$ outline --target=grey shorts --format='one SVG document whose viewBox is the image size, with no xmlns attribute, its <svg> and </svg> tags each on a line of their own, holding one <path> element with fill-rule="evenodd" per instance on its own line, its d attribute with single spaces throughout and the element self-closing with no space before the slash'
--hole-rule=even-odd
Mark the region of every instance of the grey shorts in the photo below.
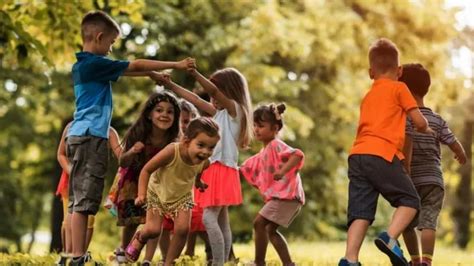
<svg viewBox="0 0 474 266">
<path fill-rule="evenodd" d="M 300 211 L 302 206 L 301 202 L 294 200 L 286 200 L 272 199 L 265 203 L 263 207 L 259 212 L 259 214 L 268 220 L 286 228 L 289 226 Z"/>
<path fill-rule="evenodd" d="M 421 230 L 424 229 L 429 229 L 436 230 L 438 221 L 438 218 L 443 205 L 443 202 L 445 193 L 443 188 L 438 185 L 424 185 L 416 187 L 418 194 L 421 200 L 421 206 L 419 214 L 417 220 L 410 226 L 413 227 L 417 224 L 417 229 Z"/>
<path fill-rule="evenodd" d="M 68 213 L 77 212 L 94 215 L 98 212 L 102 197 L 104 186 L 104 179 L 106 174 L 108 162 L 108 140 L 103 138 L 92 136 L 71 136 L 67 138 L 66 152 L 71 165 L 71 171 L 69 181 L 69 198 Z"/>
<path fill-rule="evenodd" d="M 348 218 L 347 225 L 349 226 L 356 219 L 364 219 L 372 223 L 375 218 L 377 204 L 379 193 L 394 207 L 404 206 L 414 208 L 419 210 L 420 206 L 420 200 L 416 190 L 410 178 L 405 172 L 400 160 L 395 156 L 391 163 L 378 156 L 361 154 L 356 154 L 349 157 L 349 168 L 348 172 L 349 180 L 349 201 L 347 214 Z"/>
</svg>

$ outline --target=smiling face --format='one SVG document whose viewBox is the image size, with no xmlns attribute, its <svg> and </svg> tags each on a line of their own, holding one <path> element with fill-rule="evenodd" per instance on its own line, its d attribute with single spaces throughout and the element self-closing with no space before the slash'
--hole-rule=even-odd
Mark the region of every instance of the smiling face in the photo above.
<svg viewBox="0 0 474 266">
<path fill-rule="evenodd" d="M 190 162 L 194 165 L 199 164 L 206 160 L 211 156 L 216 145 L 219 140 L 219 136 L 214 136 L 212 137 L 201 131 L 196 137 L 191 140 L 185 140 L 185 144 L 187 149 L 187 156 Z"/>
<path fill-rule="evenodd" d="M 254 122 L 254 135 L 256 139 L 266 144 L 275 138 L 278 132 L 278 127 L 277 125 L 273 125 L 269 122 L 261 121 L 257 121 L 259 122 Z"/>
<path fill-rule="evenodd" d="M 149 119 L 151 120 L 153 127 L 163 130 L 165 130 L 169 129 L 172 125 L 174 120 L 175 112 L 173 105 L 171 103 L 164 101 L 162 101 L 155 105 L 155 106 L 149 115 Z"/>
</svg>

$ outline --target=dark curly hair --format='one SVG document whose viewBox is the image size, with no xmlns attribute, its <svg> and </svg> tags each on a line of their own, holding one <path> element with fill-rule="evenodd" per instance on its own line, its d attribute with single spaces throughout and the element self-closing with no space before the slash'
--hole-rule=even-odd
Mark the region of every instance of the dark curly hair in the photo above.
<svg viewBox="0 0 474 266">
<path fill-rule="evenodd" d="M 174 109 L 174 119 L 171 127 L 166 132 L 165 140 L 167 144 L 176 141 L 179 133 L 179 127 L 180 107 L 177 98 L 171 93 L 166 91 L 156 92 L 151 94 L 144 105 L 138 118 L 127 131 L 124 137 L 125 151 L 128 151 L 135 143 L 139 141 L 146 144 L 152 132 L 152 123 L 148 117 L 157 104 L 164 101 L 165 102 L 171 103 Z M 145 155 L 143 151 L 138 157 L 136 163 L 140 166 L 145 165 Z"/>
<path fill-rule="evenodd" d="M 272 125 L 277 125 L 280 131 L 283 126 L 283 120 L 281 116 L 281 114 L 283 114 L 286 109 L 286 107 L 284 103 L 277 104 L 273 103 L 269 103 L 271 104 L 263 105 L 260 106 L 254 111 L 253 116 L 254 122 L 268 122 Z"/>
<path fill-rule="evenodd" d="M 404 82 L 407 86 L 413 95 L 420 97 L 424 97 L 428 92 L 431 82 L 430 75 L 428 71 L 420 64 L 405 64 L 401 67 L 403 67 L 402 75 L 399 79 L 399 81 Z"/>
</svg>

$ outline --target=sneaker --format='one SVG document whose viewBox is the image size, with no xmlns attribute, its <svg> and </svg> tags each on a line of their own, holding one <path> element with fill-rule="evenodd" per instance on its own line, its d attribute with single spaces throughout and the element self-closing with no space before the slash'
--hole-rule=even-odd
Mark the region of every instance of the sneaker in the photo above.
<svg viewBox="0 0 474 266">
<path fill-rule="evenodd" d="M 139 265 L 144 266 L 151 266 L 152 264 L 152 262 L 147 260 L 145 260 Z"/>
<path fill-rule="evenodd" d="M 352 263 L 347 260 L 348 259 L 342 258 L 341 258 L 338 264 L 338 266 L 359 266 L 363 265 L 359 262 L 352 262 Z"/>
<path fill-rule="evenodd" d="M 77 259 L 74 259 L 72 258 L 69 263 L 69 266 L 83 266 L 87 264 L 88 265 L 100 266 L 102 264 L 93 261 L 91 255 L 91 254 L 88 250 L 85 254 Z"/>
<path fill-rule="evenodd" d="M 125 255 L 124 249 L 119 247 L 120 248 L 115 249 L 114 253 L 115 259 L 116 262 L 120 264 L 124 264 L 128 262 L 128 261 Z"/>
<path fill-rule="evenodd" d="M 404 257 L 403 255 L 403 251 L 401 250 L 399 242 L 395 240 L 396 241 L 390 241 L 391 239 L 387 232 L 383 232 L 379 234 L 378 238 L 375 239 L 374 242 L 378 249 L 384 253 L 389 257 L 392 264 L 392 265 L 397 266 L 407 266 L 409 265 L 407 261 Z"/>
<path fill-rule="evenodd" d="M 67 265 L 67 261 L 70 257 L 67 254 L 61 253 L 59 258 L 58 259 L 55 263 L 56 266 L 65 266 Z"/>
</svg>

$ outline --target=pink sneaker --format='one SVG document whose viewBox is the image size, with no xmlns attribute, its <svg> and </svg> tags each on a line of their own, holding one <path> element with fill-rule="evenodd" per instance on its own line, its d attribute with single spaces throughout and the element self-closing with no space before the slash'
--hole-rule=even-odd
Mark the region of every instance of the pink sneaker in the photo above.
<svg viewBox="0 0 474 266">
<path fill-rule="evenodd" d="M 140 231 L 137 231 L 129 244 L 125 250 L 125 255 L 128 261 L 132 262 L 136 262 L 138 259 L 140 255 L 141 251 L 145 244 L 145 243 L 140 240 Z M 138 243 L 138 246 L 134 246 L 135 239 Z"/>
</svg>

